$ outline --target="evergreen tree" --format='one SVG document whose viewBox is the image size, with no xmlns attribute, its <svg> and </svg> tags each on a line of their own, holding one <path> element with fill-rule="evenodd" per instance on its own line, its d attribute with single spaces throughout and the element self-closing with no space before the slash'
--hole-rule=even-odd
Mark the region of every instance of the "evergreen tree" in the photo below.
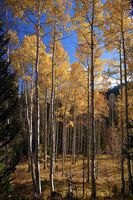
<svg viewBox="0 0 133 200">
<path fill-rule="evenodd" d="M 16 150 L 20 147 L 19 144 L 18 135 L 20 128 L 19 118 L 18 105 L 18 89 L 15 78 L 15 73 L 12 71 L 11 66 L 8 60 L 7 50 L 8 48 L 9 38 L 7 38 L 7 34 L 4 30 L 4 25 L 1 19 L 0 20 L 0 199 L 10 199 L 11 197 L 11 174 L 15 169 L 16 164 L 17 164 L 19 159 L 18 150 Z M 20 153 L 20 148 L 19 151 Z"/>
</svg>

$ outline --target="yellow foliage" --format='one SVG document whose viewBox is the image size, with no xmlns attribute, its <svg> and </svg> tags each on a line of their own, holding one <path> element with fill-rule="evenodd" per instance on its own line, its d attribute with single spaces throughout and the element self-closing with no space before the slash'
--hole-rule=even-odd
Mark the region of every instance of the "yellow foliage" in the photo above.
<svg viewBox="0 0 133 200">
<path fill-rule="evenodd" d="M 95 103 L 94 101 L 95 105 L 95 118 L 98 119 L 102 118 L 103 117 L 108 117 L 109 108 L 108 105 L 107 101 L 104 95 L 101 93 L 97 91 L 95 91 L 95 99 L 94 97 Z"/>
</svg>

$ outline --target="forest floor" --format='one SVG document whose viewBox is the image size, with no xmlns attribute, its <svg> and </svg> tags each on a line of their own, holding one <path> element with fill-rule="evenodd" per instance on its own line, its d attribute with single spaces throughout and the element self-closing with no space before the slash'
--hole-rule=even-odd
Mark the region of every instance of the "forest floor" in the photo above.
<svg viewBox="0 0 133 200">
<path fill-rule="evenodd" d="M 83 197 L 83 160 L 81 155 L 76 157 L 76 165 L 72 165 L 71 159 L 70 155 L 65 159 L 64 176 L 62 176 L 62 161 L 61 157 L 59 157 L 55 164 L 55 190 L 60 193 L 63 197 L 67 195 L 68 189 L 68 177 L 70 173 L 72 177 L 72 185 L 74 196 L 80 198 L 78 199 L 89 199 L 90 194 L 91 190 L 91 184 L 86 183 L 87 181 L 86 176 L 87 178 L 87 161 L 85 158 L 85 187 L 84 198 Z M 98 158 L 98 163 L 96 160 L 96 168 L 95 170 L 97 178 L 96 180 L 97 190 L 97 196 L 101 198 L 104 198 L 109 199 L 114 195 L 115 195 L 119 196 L 120 188 L 120 176 L 120 161 L 115 158 L 111 158 L 113 157 L 109 155 L 99 155 Z M 31 199 L 32 193 L 32 185 L 31 176 L 29 172 L 28 174 L 28 162 L 24 160 L 24 161 L 19 164 L 18 165 L 14 174 L 12 175 L 13 177 L 14 192 L 16 196 L 19 196 L 19 199 Z M 50 165 L 48 161 L 47 169 L 44 169 L 44 162 L 45 161 L 41 160 L 41 174 L 42 186 L 43 196 L 46 200 L 50 193 L 49 172 Z M 126 180 L 127 178 L 127 174 L 125 169 Z M 120 199 L 118 198 L 112 198 L 115 199 Z M 98 166 L 98 171 L 97 168 L 97 164 Z"/>
</svg>

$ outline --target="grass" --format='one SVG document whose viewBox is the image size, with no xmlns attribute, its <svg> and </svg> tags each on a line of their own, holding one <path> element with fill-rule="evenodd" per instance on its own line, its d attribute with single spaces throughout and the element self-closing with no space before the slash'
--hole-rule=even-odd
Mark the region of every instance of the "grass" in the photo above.
<svg viewBox="0 0 133 200">
<path fill-rule="evenodd" d="M 96 180 L 97 190 L 97 195 L 98 197 L 103 199 L 104 198 L 108 199 L 113 197 L 113 195 L 116 195 L 115 199 L 120 199 L 120 198 L 119 194 L 121 185 L 120 174 L 120 161 L 115 158 L 113 158 L 109 155 L 99 155 L 98 164 L 98 175 Z M 81 155 L 77 157 L 77 160 L 75 165 L 71 165 L 71 158 L 69 155 L 65 160 L 65 173 L 63 177 L 62 174 L 62 161 L 61 157 L 59 157 L 55 164 L 55 190 L 60 193 L 63 197 L 66 196 L 68 189 L 68 183 L 67 178 L 70 173 L 72 176 L 72 184 L 74 196 L 80 198 L 78 199 L 83 199 L 83 186 L 82 179 L 83 181 L 82 174 L 83 174 L 82 167 L 82 157 Z M 16 169 L 15 173 L 12 175 L 13 177 L 14 192 L 16 196 L 19 196 L 19 199 L 28 199 L 26 198 L 32 199 L 32 182 L 30 173 L 28 173 L 28 164 L 26 160 L 25 160 L 19 164 Z M 43 160 L 41 160 L 41 174 L 42 186 L 43 196 L 46 200 L 50 193 L 49 171 L 50 165 L 48 161 L 47 169 L 43 169 Z M 85 179 L 85 192 L 84 199 L 89 199 L 91 192 L 91 184 L 88 184 L 86 178 Z M 85 178 L 87 174 L 87 162 L 85 159 Z M 126 169 L 125 170 L 126 179 L 127 181 L 127 176 Z M 97 168 L 96 166 L 95 172 L 96 170 L 96 175 L 97 173 Z M 97 162 L 96 165 L 97 166 Z"/>
</svg>

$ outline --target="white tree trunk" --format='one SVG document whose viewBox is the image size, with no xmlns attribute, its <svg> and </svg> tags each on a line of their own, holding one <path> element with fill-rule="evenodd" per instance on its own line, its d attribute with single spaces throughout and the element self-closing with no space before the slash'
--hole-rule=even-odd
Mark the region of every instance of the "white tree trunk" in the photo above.
<svg viewBox="0 0 133 200">
<path fill-rule="evenodd" d="M 38 197 L 36 198 L 40 198 L 41 196 L 42 191 L 41 190 L 41 186 L 40 169 L 40 116 L 39 99 L 39 60 L 40 42 L 40 6 L 38 1 L 38 14 L 37 19 L 38 17 L 38 22 L 36 32 L 36 37 L 37 41 L 36 48 L 36 52 L 35 69 L 35 167 L 36 183 L 36 194 L 34 194 Z"/>
<path fill-rule="evenodd" d="M 44 137 L 45 143 L 44 141 L 45 145 L 44 150 L 45 148 L 44 157 L 44 169 L 48 168 L 47 167 L 47 141 L 48 133 L 47 135 L 48 130 L 47 132 L 48 129 L 47 124 L 47 90 L 46 88 L 45 95 L 45 114 L 44 118 L 45 122 L 45 139 Z"/>
<path fill-rule="evenodd" d="M 55 31 L 56 27 L 55 27 L 56 25 L 54 21 L 53 37 L 53 42 L 52 49 L 53 47 L 52 56 L 52 83 L 51 98 L 51 108 L 50 112 L 51 120 L 51 128 L 50 126 L 51 130 L 51 155 L 50 170 L 50 175 L 51 187 L 51 191 L 55 191 L 54 184 L 54 173 L 55 157 L 55 126 L 54 111 L 54 99 L 55 95 L 54 95 L 55 79 L 55 46 L 56 42 L 55 44 L 56 37 L 55 39 L 56 29 Z"/>
</svg>

